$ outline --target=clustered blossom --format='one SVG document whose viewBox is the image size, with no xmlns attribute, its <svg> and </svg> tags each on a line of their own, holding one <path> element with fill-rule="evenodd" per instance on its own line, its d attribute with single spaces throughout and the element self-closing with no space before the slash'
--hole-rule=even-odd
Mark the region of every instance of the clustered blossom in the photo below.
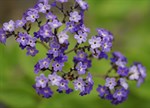
<svg viewBox="0 0 150 108">
<path fill-rule="evenodd" d="M 40 52 L 37 48 L 37 44 L 43 45 L 47 50 L 44 57 L 37 61 L 34 67 L 34 72 L 37 76 L 35 80 L 33 87 L 36 91 L 37 94 L 45 98 L 51 98 L 54 92 L 51 88 L 55 86 L 57 92 L 69 94 L 75 90 L 80 92 L 79 95 L 83 96 L 91 93 L 94 83 L 92 75 L 89 70 L 92 66 L 92 59 L 95 58 L 99 60 L 104 59 L 110 60 L 111 68 L 107 73 L 104 78 L 106 82 L 104 86 L 100 85 L 98 86 L 97 91 L 102 99 L 110 100 L 112 104 L 118 104 L 124 102 L 128 98 L 129 90 L 128 80 L 132 80 L 137 81 L 138 88 L 144 81 L 146 77 L 146 70 L 144 66 L 140 63 L 135 63 L 129 67 L 127 65 L 127 58 L 119 52 L 112 52 L 112 58 L 109 58 L 107 53 L 111 51 L 114 38 L 112 33 L 105 29 L 101 28 L 97 28 L 97 34 L 91 37 L 89 35 L 91 29 L 87 28 L 84 22 L 84 13 L 89 7 L 87 2 L 83 0 L 75 0 L 75 3 L 68 9 L 64 9 L 64 4 L 70 0 L 54 0 L 53 2 L 48 0 L 39 0 L 33 8 L 29 8 L 23 15 L 23 17 L 19 20 L 14 21 L 12 20 L 3 24 L 3 26 L 0 30 L 0 41 L 2 44 L 6 44 L 6 40 L 11 36 L 14 36 L 21 49 L 27 51 L 27 55 L 32 57 L 36 56 Z M 68 66 L 66 62 L 68 62 L 70 58 L 67 56 L 74 51 L 73 63 Z M 56 16 L 52 9 L 58 9 L 62 14 L 61 18 Z M 72 49 L 69 48 L 72 43 L 68 42 L 70 38 L 74 38 L 76 43 Z M 37 23 L 38 29 L 31 33 L 32 25 L 33 23 Z M 112 76 L 108 74 L 114 70 L 117 76 Z M 43 22 L 40 18 L 43 13 L 45 19 Z M 70 83 L 74 84 L 74 89 L 69 87 Z M 66 66 L 69 71 L 66 71 Z M 88 43 L 85 45 L 83 44 Z"/>
</svg>

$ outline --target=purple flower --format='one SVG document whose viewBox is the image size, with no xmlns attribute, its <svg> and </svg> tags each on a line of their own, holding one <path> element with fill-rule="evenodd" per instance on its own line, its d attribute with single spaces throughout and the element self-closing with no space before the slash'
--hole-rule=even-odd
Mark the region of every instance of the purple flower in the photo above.
<svg viewBox="0 0 150 108">
<path fill-rule="evenodd" d="M 64 65 L 64 63 L 60 62 L 54 61 L 52 65 L 53 68 L 55 72 L 60 71 L 62 71 L 62 69 Z"/>
<path fill-rule="evenodd" d="M 87 77 L 86 78 L 87 82 L 91 84 L 94 84 L 91 73 L 89 72 Z"/>
<path fill-rule="evenodd" d="M 88 28 L 83 24 L 80 26 L 82 32 L 90 33 L 90 29 Z"/>
<path fill-rule="evenodd" d="M 86 42 L 87 38 L 87 33 L 83 33 L 80 31 L 79 30 L 78 35 L 77 33 L 74 37 L 80 45 L 82 43 L 85 42 Z"/>
<path fill-rule="evenodd" d="M 4 31 L 13 32 L 15 29 L 15 22 L 12 20 L 11 19 L 8 23 L 4 23 L 3 25 L 3 29 Z"/>
<path fill-rule="evenodd" d="M 60 84 L 61 79 L 62 81 L 62 77 L 58 76 L 55 71 L 53 74 L 48 75 L 48 79 L 50 80 L 51 85 L 54 85 L 59 86 Z"/>
<path fill-rule="evenodd" d="M 39 51 L 34 47 L 27 47 L 27 55 L 31 55 L 32 57 L 36 55 Z"/>
<path fill-rule="evenodd" d="M 60 48 L 60 44 L 59 44 L 56 42 L 52 42 L 50 45 L 51 49 L 49 50 L 48 54 L 53 54 L 54 57 L 57 57 L 59 54 L 60 49 L 59 51 Z"/>
<path fill-rule="evenodd" d="M 115 89 L 113 88 L 117 85 L 116 80 L 115 78 L 106 78 L 106 81 L 105 86 L 109 88 L 110 90 Z"/>
<path fill-rule="evenodd" d="M 121 76 L 124 77 L 128 76 L 129 70 L 127 67 L 118 67 L 117 73 Z"/>
<path fill-rule="evenodd" d="M 38 11 L 44 13 L 46 13 L 47 10 L 50 10 L 51 6 L 47 4 L 39 3 L 38 6 Z"/>
<path fill-rule="evenodd" d="M 127 83 L 125 78 L 120 78 L 119 81 L 120 85 L 125 89 L 127 90 L 128 88 L 128 83 Z"/>
<path fill-rule="evenodd" d="M 27 44 L 32 47 L 35 47 L 36 38 L 34 37 L 28 36 L 28 40 Z"/>
<path fill-rule="evenodd" d="M 36 79 L 36 87 L 38 87 L 45 88 L 48 83 L 48 79 L 46 78 L 44 74 L 40 74 L 40 76 L 37 76 Z"/>
<path fill-rule="evenodd" d="M 80 50 L 77 52 L 77 56 L 74 57 L 74 62 L 76 62 L 76 63 L 81 61 L 84 62 L 87 58 L 87 53 L 83 52 L 85 51 Z"/>
<path fill-rule="evenodd" d="M 39 62 L 34 66 L 34 70 L 35 74 L 38 74 L 41 69 L 40 70 L 40 66 Z"/>
<path fill-rule="evenodd" d="M 103 40 L 102 43 L 102 51 L 105 52 L 110 52 L 110 51 L 112 47 L 112 42 L 110 42 L 107 38 Z"/>
<path fill-rule="evenodd" d="M 61 53 L 61 54 L 54 59 L 55 61 L 63 63 L 68 61 L 68 57 L 65 55 Z"/>
<path fill-rule="evenodd" d="M 115 93 L 113 95 L 114 98 L 118 100 L 116 101 L 121 101 L 128 96 L 128 90 L 126 90 L 123 88 L 120 89 L 115 91 Z"/>
<path fill-rule="evenodd" d="M 28 21 L 35 22 L 37 18 L 38 20 L 39 16 L 39 15 L 37 10 L 32 8 L 33 9 L 29 9 L 26 13 L 25 16 L 26 14 L 26 20 Z"/>
<path fill-rule="evenodd" d="M 125 67 L 127 63 L 127 61 L 126 57 L 119 52 L 113 52 L 112 56 L 113 54 L 113 58 L 111 58 L 111 62 L 117 66 L 121 67 Z"/>
<path fill-rule="evenodd" d="M 100 97 L 103 98 L 104 98 L 105 95 L 109 93 L 109 92 L 106 86 L 103 86 L 99 85 L 97 89 L 97 93 L 98 92 Z"/>
<path fill-rule="evenodd" d="M 51 26 L 50 27 L 54 29 L 59 27 L 63 24 L 62 23 L 55 19 L 56 20 L 51 21 L 53 22 L 49 22 L 47 23 Z"/>
<path fill-rule="evenodd" d="M 67 0 L 55 0 L 62 3 L 67 2 L 69 1 Z"/>
<path fill-rule="evenodd" d="M 67 40 L 68 40 L 69 37 L 66 33 L 66 31 L 63 31 L 58 34 L 59 43 L 62 44 Z"/>
<path fill-rule="evenodd" d="M 97 31 L 99 36 L 103 37 L 101 38 L 106 38 L 110 41 L 114 40 L 113 39 L 113 35 L 108 31 L 102 28 L 98 28 Z"/>
<path fill-rule="evenodd" d="M 76 26 L 74 22 L 67 22 L 66 25 L 66 30 L 72 33 L 76 32 L 76 28 L 75 30 Z"/>
<path fill-rule="evenodd" d="M 17 42 L 21 44 L 22 46 L 26 46 L 28 42 L 28 34 L 24 33 L 21 33 L 21 31 L 18 35 Z"/>
<path fill-rule="evenodd" d="M 48 24 L 43 25 L 40 29 L 40 34 L 44 39 L 47 38 L 54 36 L 52 34 L 52 33 L 51 29 Z"/>
<path fill-rule="evenodd" d="M 20 20 L 18 20 L 15 22 L 16 28 L 23 27 L 26 23 L 27 21 L 24 19 Z"/>
<path fill-rule="evenodd" d="M 0 42 L 4 44 L 6 43 L 6 40 L 7 38 L 4 30 L 3 32 L 3 29 L 0 29 Z"/>
<path fill-rule="evenodd" d="M 99 37 L 94 36 L 90 39 L 89 40 L 89 44 L 90 44 L 92 49 L 99 48 L 101 45 L 101 38 Z"/>
<path fill-rule="evenodd" d="M 45 98 L 47 98 L 52 97 L 53 93 L 53 91 L 49 88 L 51 87 L 44 87 L 46 88 L 41 88 L 39 92 L 39 94 L 43 96 Z"/>
<path fill-rule="evenodd" d="M 86 72 L 87 66 L 85 65 L 81 62 L 79 62 L 76 67 L 76 69 L 78 72 L 78 74 L 85 74 Z"/>
<path fill-rule="evenodd" d="M 87 10 L 88 9 L 88 5 L 85 1 L 81 0 L 76 0 L 76 1 L 80 6 L 83 10 Z"/>
<path fill-rule="evenodd" d="M 70 17 L 69 20 L 75 22 L 79 22 L 80 19 L 81 21 L 81 15 L 78 15 L 80 14 L 76 11 L 70 13 Z"/>
<path fill-rule="evenodd" d="M 60 82 L 60 83 L 57 90 L 60 94 L 63 90 L 67 90 L 66 91 L 71 88 L 68 87 L 68 85 L 69 81 L 64 79 L 63 78 Z"/>
<path fill-rule="evenodd" d="M 39 61 L 40 69 L 45 69 L 49 68 L 50 62 L 49 58 L 45 58 Z"/>
<path fill-rule="evenodd" d="M 49 11 L 46 15 L 46 19 L 51 20 L 53 20 L 57 18 L 55 15 L 50 12 Z"/>
<path fill-rule="evenodd" d="M 73 82 L 74 84 L 75 91 L 76 90 L 80 90 L 80 92 L 83 92 L 85 89 L 85 83 L 82 78 L 79 78 Z"/>
</svg>

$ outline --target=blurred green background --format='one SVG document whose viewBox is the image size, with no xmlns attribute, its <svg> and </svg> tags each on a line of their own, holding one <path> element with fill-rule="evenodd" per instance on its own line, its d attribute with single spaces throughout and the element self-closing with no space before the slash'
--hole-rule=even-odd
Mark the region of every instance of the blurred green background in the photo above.
<svg viewBox="0 0 150 108">
<path fill-rule="evenodd" d="M 94 78 L 95 82 L 94 90 L 90 93 L 92 94 L 83 97 L 79 96 L 79 92 L 74 92 L 69 95 L 55 93 L 53 97 L 49 99 L 44 99 L 38 96 L 35 92 L 31 85 L 34 84 L 35 75 L 33 71 L 33 67 L 37 61 L 45 56 L 43 52 L 45 52 L 45 49 L 42 49 L 39 45 L 40 53 L 34 58 L 26 56 L 26 51 L 22 51 L 18 46 L 18 45 L 13 38 L 8 39 L 6 46 L 0 44 L 0 108 L 128 108 L 150 108 L 150 78 L 149 74 L 150 66 L 149 67 L 150 58 L 150 0 L 87 0 L 90 7 L 86 15 L 85 19 L 87 27 L 91 28 L 92 35 L 96 34 L 96 28 L 101 27 L 110 30 L 114 34 L 115 38 L 114 46 L 112 51 L 121 51 L 128 59 L 130 64 L 135 61 L 140 61 L 146 66 L 147 70 L 147 77 L 145 83 L 138 89 L 135 82 L 130 82 L 130 94 L 128 100 L 122 104 L 115 106 L 108 101 L 100 99 L 95 89 L 99 83 L 104 83 L 104 81 L 98 77 Z M 11 19 L 16 20 L 21 18 L 23 12 L 28 8 L 33 6 L 36 1 L 34 0 L 0 0 L 0 28 L 3 23 Z M 109 62 L 105 60 L 99 61 L 94 60 L 93 67 L 89 70 L 95 74 L 101 74 L 106 72 L 109 67 Z M 70 56 L 70 63 L 72 56 Z"/>
</svg>

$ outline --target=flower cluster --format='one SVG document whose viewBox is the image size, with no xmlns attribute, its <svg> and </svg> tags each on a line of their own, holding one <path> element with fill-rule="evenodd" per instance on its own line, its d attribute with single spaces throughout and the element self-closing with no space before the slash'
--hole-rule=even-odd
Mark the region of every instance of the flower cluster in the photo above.
<svg viewBox="0 0 150 108">
<path fill-rule="evenodd" d="M 44 46 L 47 50 L 45 57 L 37 62 L 34 67 L 34 72 L 37 76 L 35 80 L 33 87 L 39 95 L 45 98 L 53 97 L 52 96 L 54 92 L 51 87 L 55 86 L 57 92 L 60 93 L 66 92 L 64 93 L 68 94 L 74 91 L 73 90 L 77 90 L 81 93 L 78 94 L 82 96 L 89 94 L 92 91 L 94 83 L 92 76 L 88 69 L 92 66 L 92 59 L 95 58 L 99 60 L 104 59 L 110 60 L 107 53 L 111 51 L 113 39 L 113 34 L 106 30 L 102 28 L 98 28 L 95 36 L 88 38 L 89 32 L 90 34 L 90 29 L 85 26 L 84 19 L 84 13 L 88 8 L 88 4 L 83 0 L 73 0 L 76 2 L 68 9 L 64 9 L 68 0 L 55 0 L 51 1 L 47 0 L 39 0 L 33 8 L 29 8 L 23 15 L 22 19 L 15 21 L 11 20 L 3 24 L 3 26 L 0 30 L 0 42 L 5 44 L 7 39 L 11 36 L 14 36 L 19 45 L 22 50 L 27 50 L 27 55 L 34 56 L 39 53 L 36 47 L 38 43 Z M 133 80 L 137 81 L 137 85 L 139 86 L 143 83 L 146 76 L 146 69 L 142 64 L 138 63 L 134 63 L 131 67 L 126 67 L 127 59 L 119 52 L 115 52 L 111 55 L 114 56 L 110 59 L 112 68 L 107 72 L 104 78 L 106 81 L 105 86 L 99 85 L 97 89 L 100 98 L 110 100 L 113 104 L 117 104 L 121 103 L 127 99 L 129 93 L 129 89 L 128 85 L 127 80 Z M 67 72 L 64 67 L 68 61 L 68 54 L 72 53 L 73 51 L 75 55 L 73 58 L 73 65 L 69 66 Z M 76 43 L 72 49 L 70 49 L 70 45 L 69 38 L 74 37 Z M 54 13 L 52 9 L 56 9 L 60 11 L 62 15 L 60 18 Z M 39 29 L 32 33 L 32 24 L 36 23 Z M 112 76 L 109 74 L 113 69 L 117 75 L 116 76 Z M 69 86 L 71 82 L 74 86 L 74 89 Z M 49 72 L 47 77 L 46 75 L 45 72 Z M 40 17 L 44 15 L 44 19 Z"/>
</svg>

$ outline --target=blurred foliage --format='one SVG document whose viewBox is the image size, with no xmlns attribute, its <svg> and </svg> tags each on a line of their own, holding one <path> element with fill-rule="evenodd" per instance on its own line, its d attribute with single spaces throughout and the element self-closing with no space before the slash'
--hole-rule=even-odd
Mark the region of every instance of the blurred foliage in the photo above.
<svg viewBox="0 0 150 108">
<path fill-rule="evenodd" d="M 79 96 L 77 91 L 69 95 L 55 93 L 53 97 L 49 99 L 44 99 L 38 96 L 35 92 L 31 85 L 34 84 L 34 79 L 36 75 L 34 74 L 33 69 L 34 66 L 37 61 L 45 56 L 44 54 L 45 50 L 39 44 L 40 53 L 34 58 L 26 56 L 26 51 L 22 51 L 15 42 L 13 38 L 8 39 L 6 46 L 0 44 L 0 108 L 50 108 L 97 108 L 128 108 L 126 107 L 133 108 L 133 107 L 140 108 L 149 108 L 150 104 L 150 85 L 149 87 L 150 79 L 149 72 L 150 68 L 149 64 L 150 46 L 150 36 L 149 38 L 150 30 L 150 0 L 88 0 L 90 8 L 86 14 L 85 21 L 87 26 L 91 28 L 91 35 L 94 35 L 96 32 L 96 27 L 101 27 L 110 30 L 114 34 L 115 38 L 114 46 L 112 51 L 121 51 L 128 59 L 130 64 L 135 61 L 140 61 L 146 66 L 148 75 L 146 80 L 144 84 L 140 88 L 136 88 L 136 82 L 130 82 L 130 94 L 128 100 L 122 104 L 115 106 L 108 101 L 100 99 L 96 91 L 96 88 L 99 83 L 104 83 L 104 81 L 98 77 L 94 77 L 95 83 L 94 89 L 91 94 L 83 97 Z M 93 67 L 89 70 L 97 75 L 98 73 L 102 74 L 106 72 L 109 68 L 109 62 L 105 60 L 100 61 L 94 60 Z M 20 4 L 16 4 L 14 10 L 24 9 L 32 6 L 33 1 L 21 0 Z M 7 18 L 1 16 L 2 21 L 8 21 L 5 19 L 9 19 L 13 18 L 13 20 L 19 19 L 22 13 L 17 10 L 18 14 L 12 14 L 12 17 L 7 16 Z M 69 62 L 67 65 L 71 64 L 73 55 L 69 54 Z M 3 11 L 8 7 L 3 5 Z M 3 0 L 0 0 L 0 4 L 2 5 Z M 16 1 L 14 0 L 4 0 L 7 1 Z M 28 3 L 30 4 L 24 4 L 25 2 Z M 23 6 L 23 8 L 17 8 Z M 13 4 L 9 4 L 9 5 L 15 5 Z"/>
</svg>

